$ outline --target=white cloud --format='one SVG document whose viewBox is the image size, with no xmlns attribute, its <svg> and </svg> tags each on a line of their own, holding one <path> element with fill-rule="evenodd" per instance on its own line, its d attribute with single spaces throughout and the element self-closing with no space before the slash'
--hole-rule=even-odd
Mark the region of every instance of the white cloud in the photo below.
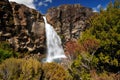
<svg viewBox="0 0 120 80">
<path fill-rule="evenodd" d="M 97 12 L 99 11 L 95 8 L 91 8 L 93 9 L 93 12 Z"/>
<path fill-rule="evenodd" d="M 97 9 L 100 9 L 101 5 L 100 3 L 98 6 L 97 4 Z"/>
<path fill-rule="evenodd" d="M 106 10 L 107 9 L 105 5 L 104 7 L 100 4 L 96 5 L 98 6 L 92 8 L 93 10 L 93 12 L 99 12 L 101 7 L 102 8 L 104 9 L 102 10 Z"/>
<path fill-rule="evenodd" d="M 52 0 L 45 0 L 41 1 L 37 4 L 40 6 L 48 6 L 48 3 L 52 3 Z"/>
<path fill-rule="evenodd" d="M 36 9 L 35 5 L 34 4 L 34 0 L 8 0 L 14 2 L 21 4 L 23 4 L 31 8 Z"/>
<path fill-rule="evenodd" d="M 38 5 L 41 6 L 43 5 L 43 2 L 39 2 Z"/>
<path fill-rule="evenodd" d="M 95 7 L 91 9 L 93 9 L 93 12 L 99 12 L 99 10 L 101 6 L 101 4 L 99 4 Z"/>
<path fill-rule="evenodd" d="M 47 6 L 49 5 L 43 2 L 39 2 L 39 4 L 37 5 L 42 6 Z"/>
<path fill-rule="evenodd" d="M 52 3 L 52 0 L 46 0 L 43 2 L 48 2 Z"/>
</svg>

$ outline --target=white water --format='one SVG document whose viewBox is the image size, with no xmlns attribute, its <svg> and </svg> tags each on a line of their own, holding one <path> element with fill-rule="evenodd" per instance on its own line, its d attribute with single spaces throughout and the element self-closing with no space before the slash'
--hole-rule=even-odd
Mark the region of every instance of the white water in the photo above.
<svg viewBox="0 0 120 80">
<path fill-rule="evenodd" d="M 52 62 L 57 59 L 67 58 L 65 57 L 67 56 L 65 56 L 63 48 L 61 44 L 61 40 L 59 36 L 57 34 L 54 29 L 51 25 L 47 23 L 46 17 L 43 17 L 45 22 L 46 38 L 47 48 L 47 55 L 46 62 Z"/>
</svg>

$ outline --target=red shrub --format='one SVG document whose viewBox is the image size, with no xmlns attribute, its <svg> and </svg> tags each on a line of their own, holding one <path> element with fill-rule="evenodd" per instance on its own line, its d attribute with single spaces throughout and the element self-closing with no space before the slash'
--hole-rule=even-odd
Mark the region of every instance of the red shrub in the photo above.
<svg viewBox="0 0 120 80">
<path fill-rule="evenodd" d="M 90 52 L 90 53 L 98 49 L 99 45 L 99 42 L 96 40 L 92 39 L 88 39 L 84 41 L 83 40 L 82 46 L 84 47 L 85 51 Z"/>
<path fill-rule="evenodd" d="M 83 48 L 77 41 L 71 41 L 73 40 L 69 41 L 65 44 L 65 51 L 66 55 L 72 58 L 73 59 L 78 55 L 76 54 L 80 52 L 84 49 Z"/>
</svg>

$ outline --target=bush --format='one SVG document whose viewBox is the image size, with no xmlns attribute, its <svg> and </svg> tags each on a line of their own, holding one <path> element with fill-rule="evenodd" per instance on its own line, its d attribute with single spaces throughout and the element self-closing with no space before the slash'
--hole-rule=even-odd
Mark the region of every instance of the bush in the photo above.
<svg viewBox="0 0 120 80">
<path fill-rule="evenodd" d="M 35 59 L 31 58 L 27 60 L 23 59 L 20 59 L 11 58 L 7 59 L 0 64 L 0 80 L 72 80 L 69 76 L 66 70 L 63 70 L 65 69 L 61 66 L 55 63 L 42 63 L 42 64 Z"/>
<path fill-rule="evenodd" d="M 89 19 L 89 24 L 92 26 L 84 32 L 83 32 L 78 41 L 80 45 L 81 47 L 82 45 L 82 49 L 78 55 L 76 61 L 75 59 L 73 63 L 71 66 L 68 71 L 72 75 L 73 79 L 74 80 L 81 80 L 79 79 L 86 80 L 91 80 L 93 76 L 90 74 L 91 70 L 96 70 L 96 74 L 100 74 L 97 77 L 99 78 L 94 80 L 115 80 L 115 78 L 112 76 L 110 76 L 110 73 L 116 74 L 117 73 L 120 71 L 120 35 L 120 15 L 120 2 L 119 0 L 115 0 L 115 2 L 113 5 L 111 2 L 109 6 L 108 4 L 107 10 L 101 10 L 101 12 L 95 15 Z M 74 49 L 73 45 L 72 48 L 70 45 L 70 50 L 77 52 L 72 49 Z M 119 77 L 119 74 L 118 76 L 116 79 Z"/>
<path fill-rule="evenodd" d="M 67 73 L 62 66 L 59 65 L 55 63 L 45 63 L 44 65 L 43 63 L 44 76 L 42 80 L 70 80 L 70 79 Z"/>
<path fill-rule="evenodd" d="M 21 59 L 9 58 L 11 59 L 6 59 L 5 62 L 4 60 L 0 66 L 0 79 L 5 80 L 39 80 L 39 79 L 41 75 L 41 65 L 37 60 L 33 59 L 23 60 L 25 59 Z"/>
<path fill-rule="evenodd" d="M 93 63 L 97 63 L 97 61 L 94 62 L 95 58 L 93 58 L 93 56 L 86 52 L 81 52 L 83 53 L 79 54 L 80 55 L 76 58 L 78 59 L 75 59 L 71 66 L 72 67 L 68 69 L 69 73 L 70 73 L 74 80 L 92 80 L 90 73 L 90 71 L 94 68 L 92 67 L 96 65 Z"/>
<path fill-rule="evenodd" d="M 69 60 L 73 60 L 79 55 L 77 54 L 84 50 L 83 46 L 82 46 L 76 41 L 71 41 L 73 40 L 69 41 L 65 44 L 65 52 L 67 56 L 69 59 Z"/>
<path fill-rule="evenodd" d="M 119 31 L 120 27 L 120 7 L 114 7 L 116 6 L 120 6 L 120 1 L 116 0 L 114 4 L 110 3 L 107 8 L 107 10 L 105 10 L 101 11 L 98 15 L 96 15 L 89 20 L 89 22 L 91 26 L 90 28 L 83 33 L 80 39 L 80 41 L 83 45 L 84 46 L 85 46 L 86 51 L 90 53 L 94 53 L 94 55 L 98 60 L 97 68 L 100 68 L 97 70 L 101 71 L 105 71 L 104 70 L 111 72 L 118 72 L 120 69 L 120 56 L 119 52 L 120 48 L 120 29 Z"/>
<path fill-rule="evenodd" d="M 0 42 L 0 62 L 1 62 L 6 59 L 12 57 L 17 57 L 18 55 L 18 53 L 13 50 L 10 46 L 9 43 L 5 42 L 1 41 L 3 42 Z"/>
</svg>

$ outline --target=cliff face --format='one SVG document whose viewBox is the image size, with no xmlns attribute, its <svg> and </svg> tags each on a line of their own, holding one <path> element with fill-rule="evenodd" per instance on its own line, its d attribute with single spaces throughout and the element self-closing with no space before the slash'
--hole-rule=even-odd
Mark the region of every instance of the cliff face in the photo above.
<svg viewBox="0 0 120 80">
<path fill-rule="evenodd" d="M 9 37 L 13 35 L 10 33 L 11 32 L 15 31 L 13 30 L 14 26 L 12 25 L 14 25 L 13 18 L 12 8 L 10 4 L 7 0 L 1 0 L 0 3 L 0 40 L 5 40 L 5 36 L 7 39 L 9 34 Z M 11 28 L 10 29 L 10 27 L 11 27 Z"/>
<path fill-rule="evenodd" d="M 46 15 L 47 17 L 48 22 L 52 25 L 54 26 L 55 30 L 59 33 L 62 38 L 63 42 L 69 41 L 71 39 L 75 39 L 75 40 L 79 38 L 80 34 L 80 32 L 85 30 L 88 26 L 89 28 L 89 24 L 86 21 L 93 13 L 91 8 L 82 7 L 82 6 L 78 4 L 73 4 L 75 5 L 62 5 L 58 7 L 50 8 L 47 13 Z"/>
<path fill-rule="evenodd" d="M 3 13 L 1 17 L 3 17 L 0 19 L 2 19 L 0 24 L 0 28 L 2 28 L 1 31 L 0 39 L 3 41 L 7 40 L 12 46 L 16 51 L 18 51 L 22 52 L 27 51 L 35 53 L 39 52 L 43 53 L 45 49 L 45 34 L 44 25 L 44 21 L 41 14 L 37 11 L 33 9 L 31 9 L 25 6 L 26 5 L 18 4 L 14 2 L 9 3 L 7 0 L 4 0 L 0 1 L 0 2 L 2 5 L 1 9 L 0 9 L 2 13 Z M 4 6 L 6 10 L 2 10 L 2 6 L 4 8 Z M 7 23 L 10 22 L 10 24 Z M 12 21 L 12 25 L 11 23 Z"/>
<path fill-rule="evenodd" d="M 41 14 L 37 11 L 33 9 L 29 8 L 24 5 L 13 2 L 9 3 L 8 0 L 1 0 L 0 3 L 0 40 L 3 41 L 8 41 L 15 50 L 18 51 L 22 52 L 27 51 L 34 53 L 39 53 L 37 52 L 43 53 L 46 48 L 45 39 L 45 26 L 42 14 Z M 71 39 L 78 39 L 80 35 L 80 32 L 85 30 L 89 25 L 86 21 L 89 17 L 93 14 L 91 9 L 90 8 L 82 7 L 81 5 L 77 4 L 73 5 L 62 5 L 58 7 L 50 8 L 47 13 L 46 16 L 49 23 L 54 26 L 54 28 L 61 37 L 64 44 L 67 40 L 68 41 Z"/>
<path fill-rule="evenodd" d="M 21 4 L 18 4 L 14 2 L 12 3 L 11 4 L 13 12 L 14 24 L 16 31 L 16 36 L 12 38 L 9 40 L 12 44 L 14 43 L 15 49 L 24 50 L 26 50 L 30 52 L 40 52 L 42 53 L 45 48 L 45 38 L 44 21 L 41 14 L 37 11 L 33 9 L 31 9 Z M 14 42 L 13 41 L 14 39 Z"/>
</svg>

